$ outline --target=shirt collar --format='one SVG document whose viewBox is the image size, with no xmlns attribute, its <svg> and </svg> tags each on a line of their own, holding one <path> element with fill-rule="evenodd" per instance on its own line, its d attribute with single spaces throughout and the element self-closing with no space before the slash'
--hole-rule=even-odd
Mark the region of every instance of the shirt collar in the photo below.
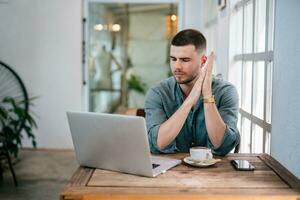
<svg viewBox="0 0 300 200">
<path fill-rule="evenodd" d="M 175 95 L 177 95 L 177 96 L 180 101 L 181 104 L 184 100 L 184 95 L 180 86 L 176 81 L 175 84 Z"/>
</svg>

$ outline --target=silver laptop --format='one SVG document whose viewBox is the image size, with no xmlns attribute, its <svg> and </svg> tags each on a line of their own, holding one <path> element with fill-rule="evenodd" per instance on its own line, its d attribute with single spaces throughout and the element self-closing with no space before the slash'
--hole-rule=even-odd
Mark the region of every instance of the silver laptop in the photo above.
<svg viewBox="0 0 300 200">
<path fill-rule="evenodd" d="M 122 172 L 150 177 L 154 177 L 181 163 L 181 160 L 169 159 L 155 156 L 151 156 L 149 146 L 145 121 L 143 117 L 123 115 L 111 114 L 80 112 L 67 112 L 68 119 L 74 146 L 77 160 L 80 165 L 90 167 Z"/>
</svg>

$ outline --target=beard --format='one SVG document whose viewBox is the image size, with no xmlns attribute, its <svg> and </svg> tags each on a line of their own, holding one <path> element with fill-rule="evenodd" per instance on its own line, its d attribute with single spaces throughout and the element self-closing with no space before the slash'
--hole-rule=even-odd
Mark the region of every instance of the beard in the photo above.
<svg viewBox="0 0 300 200">
<path fill-rule="evenodd" d="M 174 77 L 177 83 L 180 84 L 188 84 L 195 80 L 198 76 L 198 74 L 193 75 L 195 76 L 190 76 L 185 79 L 178 79 L 174 74 Z"/>
</svg>

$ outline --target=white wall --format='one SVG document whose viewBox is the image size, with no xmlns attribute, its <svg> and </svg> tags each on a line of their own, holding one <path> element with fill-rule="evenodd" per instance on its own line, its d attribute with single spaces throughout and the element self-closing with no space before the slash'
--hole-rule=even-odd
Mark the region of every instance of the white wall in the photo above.
<svg viewBox="0 0 300 200">
<path fill-rule="evenodd" d="M 300 97 L 300 84 L 299 80 L 300 74 L 299 60 L 300 54 L 300 37 L 299 39 L 300 31 L 299 21 L 300 15 L 299 11 L 300 5 L 300 1 L 296 0 L 291 0 L 285 1 L 281 0 L 277 0 L 275 8 L 275 25 L 274 58 L 273 94 L 272 121 L 271 155 L 298 177 L 300 179 L 300 111 L 299 107 Z"/>
<path fill-rule="evenodd" d="M 55 148 L 72 148 L 72 144 L 66 117 L 65 111 L 74 109 L 77 110 L 81 109 L 81 1 L 79 0 L 15 0 L 10 0 L 5 3 L 0 4 L 0 59 L 14 68 L 24 81 L 28 91 L 31 96 L 40 96 L 35 102 L 34 112 L 38 114 L 38 129 L 35 133 L 37 140 L 38 147 Z M 25 139 L 25 146 L 32 145 Z"/>
<path fill-rule="evenodd" d="M 202 1 L 200 0 L 186 0 L 184 1 L 183 10 L 183 29 L 190 28 L 196 29 L 200 31 L 202 31 L 203 27 L 204 27 L 201 10 L 202 6 Z"/>
</svg>

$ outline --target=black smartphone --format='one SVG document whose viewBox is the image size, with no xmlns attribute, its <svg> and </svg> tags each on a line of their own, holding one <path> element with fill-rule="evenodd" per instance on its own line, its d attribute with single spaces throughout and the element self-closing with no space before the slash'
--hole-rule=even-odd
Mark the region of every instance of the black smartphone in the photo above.
<svg viewBox="0 0 300 200">
<path fill-rule="evenodd" d="M 255 169 L 253 165 L 248 162 L 250 161 L 244 160 L 232 160 L 230 161 L 233 166 L 236 170 L 247 171 L 253 171 Z"/>
</svg>

